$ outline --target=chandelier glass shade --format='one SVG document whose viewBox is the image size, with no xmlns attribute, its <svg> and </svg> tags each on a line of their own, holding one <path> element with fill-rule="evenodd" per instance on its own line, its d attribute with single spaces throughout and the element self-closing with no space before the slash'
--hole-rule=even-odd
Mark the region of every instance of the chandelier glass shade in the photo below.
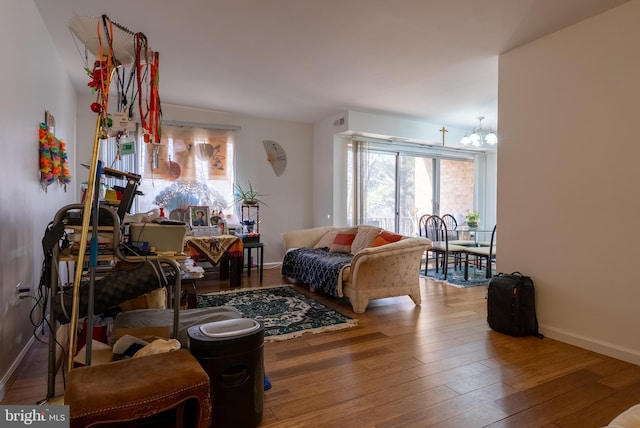
<svg viewBox="0 0 640 428">
<path fill-rule="evenodd" d="M 479 123 L 478 127 L 474 129 L 470 135 L 465 134 L 465 136 L 460 141 L 462 145 L 468 146 L 470 145 L 476 147 L 481 147 L 484 143 L 492 146 L 498 143 L 497 135 L 493 132 L 491 128 L 487 129 L 482 128 L 481 122 L 486 117 L 482 116 L 477 117 Z"/>
</svg>

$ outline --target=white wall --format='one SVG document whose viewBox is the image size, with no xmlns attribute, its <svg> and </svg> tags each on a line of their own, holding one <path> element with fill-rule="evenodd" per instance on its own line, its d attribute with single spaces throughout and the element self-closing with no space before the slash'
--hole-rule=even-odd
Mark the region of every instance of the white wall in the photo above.
<svg viewBox="0 0 640 428">
<path fill-rule="evenodd" d="M 44 111 L 49 110 L 56 118 L 56 136 L 66 141 L 73 182 L 75 179 L 75 118 L 76 108 L 73 90 L 39 14 L 32 1 L 6 0 L 3 4 L 3 12 L 0 16 L 0 53 L 4 65 L 0 69 L 0 139 L 2 178 L 0 187 L 0 318 L 0 399 L 5 395 L 5 386 L 32 336 L 33 327 L 28 316 L 34 302 L 30 299 L 19 300 L 15 287 L 17 283 L 33 288 L 39 283 L 43 257 L 41 240 L 46 227 L 60 207 L 75 201 L 74 186 L 68 186 L 68 192 L 56 184 L 50 185 L 46 193 L 41 189 L 39 180 L 38 127 L 44 120 Z"/>
<path fill-rule="evenodd" d="M 637 278 L 637 245 L 640 235 L 636 220 L 640 207 L 637 172 L 640 153 L 638 126 L 640 90 L 640 27 L 636 24 L 640 13 L 640 0 L 633 0 L 615 9 L 502 55 L 499 62 L 499 102 L 500 146 L 498 156 L 498 221 L 500 225 L 500 251 L 498 268 L 502 271 L 521 271 L 535 280 L 539 321 L 544 335 L 640 364 L 640 310 L 640 282 Z"/>
<path fill-rule="evenodd" d="M 334 223 L 334 218 L 336 214 L 334 210 L 335 206 L 334 200 L 335 166 L 334 161 L 335 157 L 334 136 L 337 131 L 346 129 L 345 127 L 339 128 L 333 126 L 334 121 L 345 117 L 345 113 L 324 119 L 314 124 L 313 131 L 313 212 L 312 223 L 307 225 L 307 227 L 316 227 L 330 225 L 345 225 L 337 219 Z"/>
<path fill-rule="evenodd" d="M 444 125 L 431 123 L 421 120 L 371 113 L 355 111 L 350 110 L 347 116 L 347 125 L 349 130 L 355 133 L 364 133 L 420 140 L 430 143 L 441 143 L 442 139 L 441 129 Z M 446 125 L 447 131 L 445 140 L 448 145 L 459 145 L 459 142 L 468 130 L 464 130 Z"/>
</svg>

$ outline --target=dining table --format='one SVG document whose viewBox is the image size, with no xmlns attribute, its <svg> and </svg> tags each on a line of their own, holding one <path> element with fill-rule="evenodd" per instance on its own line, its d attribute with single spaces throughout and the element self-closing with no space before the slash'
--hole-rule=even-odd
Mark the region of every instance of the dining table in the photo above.
<svg viewBox="0 0 640 428">
<path fill-rule="evenodd" d="M 481 244 L 485 242 L 488 244 L 490 242 L 491 236 L 493 229 L 482 228 L 482 227 L 471 228 L 467 226 L 460 226 L 454 231 L 457 232 L 457 239 L 460 240 L 472 241 L 476 244 L 473 246 L 482 246 Z"/>
</svg>

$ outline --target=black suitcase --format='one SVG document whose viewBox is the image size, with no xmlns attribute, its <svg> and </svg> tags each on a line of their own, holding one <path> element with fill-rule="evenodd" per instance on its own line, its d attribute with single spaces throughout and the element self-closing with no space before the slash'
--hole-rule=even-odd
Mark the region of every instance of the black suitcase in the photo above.
<svg viewBox="0 0 640 428">
<path fill-rule="evenodd" d="M 539 333 L 535 305 L 535 291 L 533 282 L 530 277 L 515 272 L 511 274 L 500 273 L 491 279 L 488 286 L 487 303 L 487 320 L 489 325 L 493 330 L 517 337 L 533 335 L 542 339 L 543 335 Z"/>
</svg>

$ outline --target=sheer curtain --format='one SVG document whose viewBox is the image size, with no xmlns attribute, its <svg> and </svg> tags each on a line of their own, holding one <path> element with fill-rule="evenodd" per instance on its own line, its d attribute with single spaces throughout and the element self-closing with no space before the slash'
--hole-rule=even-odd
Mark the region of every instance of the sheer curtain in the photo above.
<svg viewBox="0 0 640 428">
<path fill-rule="evenodd" d="M 207 128 L 206 125 L 198 126 L 181 126 L 163 125 L 160 144 L 145 143 L 141 134 L 136 137 L 125 139 L 134 143 L 135 154 L 122 154 L 120 148 L 125 140 L 118 142 L 113 137 L 101 143 L 101 157 L 104 165 L 121 171 L 139 174 L 142 178 L 138 190 L 144 194 L 135 197 L 131 212 L 146 212 L 159 207 L 163 207 L 168 218 L 173 211 L 188 211 L 190 206 L 208 206 L 212 214 L 221 211 L 225 214 L 232 214 L 229 206 L 233 200 L 234 160 L 234 129 Z M 115 179 L 104 179 L 109 186 L 127 184 Z"/>
<path fill-rule="evenodd" d="M 100 149 L 99 158 L 102 162 L 102 167 L 108 167 L 119 171 L 138 174 L 139 167 L 137 158 L 134 153 L 130 154 L 122 154 L 126 145 L 132 144 L 135 150 L 136 141 L 135 134 L 132 132 L 130 137 L 122 137 L 119 139 L 112 137 L 100 141 Z M 126 187 L 126 181 L 124 180 L 107 176 L 103 176 L 101 182 L 101 196 L 104 197 L 104 193 L 107 189 L 115 186 Z M 82 187 L 86 186 L 85 182 Z"/>
</svg>

